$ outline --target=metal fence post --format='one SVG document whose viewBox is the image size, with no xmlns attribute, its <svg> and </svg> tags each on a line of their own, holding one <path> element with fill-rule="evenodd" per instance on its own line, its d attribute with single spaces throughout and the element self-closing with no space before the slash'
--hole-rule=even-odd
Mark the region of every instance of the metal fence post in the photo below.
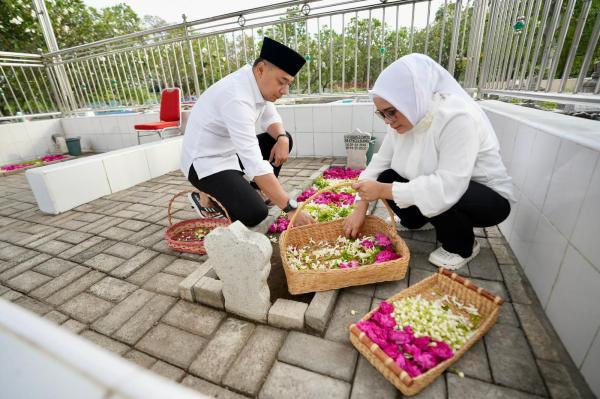
<svg viewBox="0 0 600 399">
<path fill-rule="evenodd" d="M 192 72 L 194 80 L 194 84 L 195 94 L 198 98 L 200 94 L 200 86 L 197 71 L 192 43 L 192 42 L 189 38 L 187 19 L 186 15 L 182 13 L 182 17 L 184 22 L 184 29 L 185 39 L 187 43 L 191 66 L 192 66 Z M 184 62 L 184 68 L 185 66 L 185 60 Z"/>
</svg>

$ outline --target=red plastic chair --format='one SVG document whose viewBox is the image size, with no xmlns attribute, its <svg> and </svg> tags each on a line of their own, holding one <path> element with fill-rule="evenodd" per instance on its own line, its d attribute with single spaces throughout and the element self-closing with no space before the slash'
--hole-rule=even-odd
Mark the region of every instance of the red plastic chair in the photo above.
<svg viewBox="0 0 600 399">
<path fill-rule="evenodd" d="M 138 144 L 140 144 L 140 138 L 157 134 L 162 140 L 164 131 L 172 129 L 180 130 L 181 115 L 180 100 L 180 88 L 169 88 L 163 90 L 161 94 L 160 111 L 160 122 L 133 125 L 138 135 Z"/>
</svg>

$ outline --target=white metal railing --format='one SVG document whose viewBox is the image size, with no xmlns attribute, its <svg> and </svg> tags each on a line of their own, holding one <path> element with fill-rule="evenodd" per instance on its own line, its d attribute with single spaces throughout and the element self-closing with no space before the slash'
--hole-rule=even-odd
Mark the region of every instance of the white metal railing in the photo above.
<svg viewBox="0 0 600 399">
<path fill-rule="evenodd" d="M 270 36 L 294 48 L 306 57 L 307 65 L 301 70 L 291 91 L 294 96 L 366 92 L 383 68 L 402 55 L 412 52 L 428 54 L 455 75 L 465 88 L 477 91 L 479 95 L 496 94 L 561 102 L 600 103 L 599 85 L 589 88 L 589 72 L 593 61 L 599 59 L 600 12 L 591 13 L 593 0 L 366 0 L 304 0 L 292 1 L 191 21 L 185 19 L 182 23 L 116 37 L 32 57 L 36 65 L 16 67 L 46 69 L 50 88 L 44 97 L 49 106 L 22 107 L 21 103 L 30 104 L 36 93 L 21 85 L 32 84 L 30 79 L 5 78 L 0 84 L 3 93 L 10 92 L 10 96 L 0 97 L 1 119 L 15 117 L 15 110 L 34 114 L 53 109 L 68 112 L 84 110 L 151 106 L 158 103 L 158 95 L 164 87 L 180 86 L 184 100 L 192 101 L 219 79 L 256 58 L 263 36 Z M 0 57 L 0 68 L 9 64 Z M 591 95 L 579 94 L 583 91 L 592 91 Z"/>
<path fill-rule="evenodd" d="M 61 115 L 56 105 L 57 98 L 56 94 L 56 83 L 50 71 L 45 67 L 41 55 L 7 52 L 0 52 L 0 98 L 2 106 L 0 106 L 0 119 L 19 119 L 25 114 L 43 116 Z"/>
</svg>

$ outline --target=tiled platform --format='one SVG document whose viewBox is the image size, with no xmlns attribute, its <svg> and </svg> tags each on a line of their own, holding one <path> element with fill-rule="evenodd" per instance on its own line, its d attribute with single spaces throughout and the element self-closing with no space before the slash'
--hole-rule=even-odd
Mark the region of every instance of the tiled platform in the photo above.
<svg viewBox="0 0 600 399">
<path fill-rule="evenodd" d="M 401 281 L 340 290 L 331 320 L 321 335 L 287 331 L 238 319 L 222 311 L 180 300 L 177 286 L 206 257 L 172 252 L 163 242 L 163 232 L 167 225 L 166 208 L 173 194 L 191 187 L 180 173 L 171 173 L 56 216 L 44 215 L 38 211 L 24 174 L 0 177 L 0 297 L 24 307 L 142 366 L 204 393 L 222 398 L 258 397 L 263 398 L 397 398 L 402 396 L 374 370 L 348 343 L 347 325 L 389 296 L 436 271 L 427 261 L 427 254 L 436 247 L 433 232 L 403 233 L 412 253 L 409 275 Z M 461 271 L 476 283 L 506 299 L 497 326 L 451 370 L 416 398 L 513 398 L 544 397 L 561 398 L 594 397 L 562 346 L 504 239 L 496 228 L 476 230 L 476 235 L 482 246 L 481 254 Z M 321 158 L 296 158 L 283 168 L 280 178 L 288 192 L 303 186 L 310 175 L 324 165 L 343 164 L 343 159 Z M 194 217 L 183 199 L 176 204 L 175 219 Z"/>
</svg>

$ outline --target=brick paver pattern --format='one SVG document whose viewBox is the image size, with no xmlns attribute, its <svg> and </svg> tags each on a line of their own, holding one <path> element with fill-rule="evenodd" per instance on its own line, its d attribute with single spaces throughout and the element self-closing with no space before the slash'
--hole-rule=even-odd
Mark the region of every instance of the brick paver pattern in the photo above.
<svg viewBox="0 0 600 399">
<path fill-rule="evenodd" d="M 226 398 L 258 397 L 263 398 L 400 398 L 401 394 L 378 373 L 349 343 L 347 327 L 384 299 L 434 273 L 437 269 L 427 262 L 428 253 L 436 247 L 435 232 L 402 232 L 411 250 L 410 271 L 402 281 L 344 289 L 340 291 L 330 320 L 321 333 L 310 331 L 288 331 L 243 320 L 219 310 L 179 299 L 178 284 L 201 263 L 206 260 L 206 256 L 172 252 L 162 238 L 168 224 L 166 215 L 168 202 L 176 192 L 192 188 L 180 172 L 173 172 L 125 190 L 102 198 L 56 216 L 40 213 L 23 173 L 0 177 L 0 298 L 13 302 L 139 365 L 205 394 Z M 497 325 L 465 357 L 416 398 L 505 397 L 510 398 L 555 397 L 592 397 L 590 390 L 549 323 L 536 296 L 499 230 L 495 227 L 474 230 L 482 248 L 481 254 L 458 272 L 505 299 Z M 325 165 L 344 165 L 344 159 L 322 158 L 294 158 L 283 167 L 280 180 L 288 192 L 307 186 L 307 177 Z M 173 215 L 176 221 L 195 217 L 187 201 L 183 198 L 175 203 Z M 384 208 L 379 204 L 374 213 L 386 217 Z"/>
</svg>

